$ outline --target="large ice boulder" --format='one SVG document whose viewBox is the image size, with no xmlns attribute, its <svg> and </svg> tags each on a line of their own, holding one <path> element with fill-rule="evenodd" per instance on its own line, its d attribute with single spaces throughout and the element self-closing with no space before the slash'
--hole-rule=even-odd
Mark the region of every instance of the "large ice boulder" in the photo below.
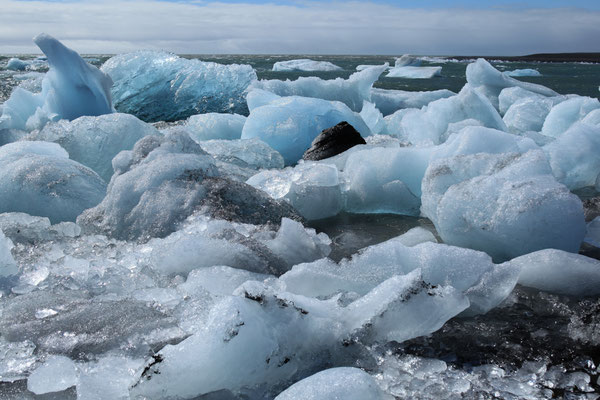
<svg viewBox="0 0 600 400">
<path fill-rule="evenodd" d="M 317 61 L 309 59 L 296 59 L 292 60 L 275 62 L 272 69 L 274 71 L 282 71 L 286 72 L 293 71 L 307 71 L 311 72 L 316 71 L 338 71 L 342 70 L 342 68 L 330 62 L 326 61 Z"/>
<path fill-rule="evenodd" d="M 581 201 L 564 186 L 556 181 L 544 153 L 538 150 L 533 150 L 523 154 L 514 153 L 492 154 L 482 153 L 434 160 L 429 166 L 422 183 L 422 213 L 432 220 L 444 242 L 451 244 L 485 251 L 497 260 L 503 260 L 547 248 L 555 248 L 573 252 L 578 250 L 585 234 L 585 223 Z"/>
<path fill-rule="evenodd" d="M 119 111 L 133 114 L 144 121 L 181 120 L 195 114 L 214 112 L 224 113 L 231 112 L 246 114 L 247 110 L 243 93 L 248 86 L 257 76 L 251 66 L 234 64 L 226 65 L 192 59 L 185 59 L 169 53 L 152 51 L 140 51 L 138 52 L 118 55 L 105 62 L 101 69 L 113 79 L 112 93 L 115 106 Z"/>
<path fill-rule="evenodd" d="M 112 160 L 121 150 L 130 150 L 139 139 L 149 135 L 159 135 L 158 131 L 152 126 L 143 122 L 129 114 L 114 113 L 96 117 L 86 116 L 78 118 L 70 122 L 63 120 L 56 123 L 49 123 L 41 131 L 37 131 L 29 135 L 27 139 L 54 142 L 60 144 L 69 154 L 70 158 L 92 169 L 108 182 L 113 175 Z"/>
<path fill-rule="evenodd" d="M 553 106 L 551 110 L 547 115 L 540 133 L 553 137 L 558 137 L 565 132 L 574 124 L 580 121 L 593 111 L 600 108 L 600 101 L 595 98 L 576 96 Z"/>
<path fill-rule="evenodd" d="M 47 57 L 50 68 L 43 79 L 41 93 L 33 94 L 21 88 L 17 89 L 3 107 L 3 114 L 0 120 L 0 127 L 4 127 L 30 130 L 42 127 L 48 121 L 56 121 L 60 119 L 72 120 L 81 116 L 87 115 L 96 116 L 113 112 L 110 90 L 112 83 L 110 77 L 86 62 L 74 51 L 68 48 L 54 38 L 46 34 L 40 34 L 34 38 L 34 41 Z"/>
<path fill-rule="evenodd" d="M 404 66 L 398 66 L 390 69 L 386 77 L 391 78 L 419 79 L 428 79 L 432 78 L 436 76 L 441 76 L 442 66 L 430 67 Z"/>
<path fill-rule="evenodd" d="M 299 218 L 290 206 L 279 203 L 249 185 L 222 177 L 213 157 L 204 152 L 197 143 L 184 133 L 177 132 L 165 137 L 147 136 L 138 141 L 132 151 L 122 151 L 113 160 L 114 174 L 107 188 L 107 194 L 103 201 L 95 207 L 87 210 L 77 219 L 78 223 L 86 232 L 100 232 L 116 238 L 148 240 L 153 237 L 163 237 L 176 230 L 177 224 L 196 211 L 206 213 L 214 217 L 248 223 L 262 224 L 272 222 L 276 224 L 284 217 Z"/>
<path fill-rule="evenodd" d="M 299 399 L 310 400 L 335 400 L 339 399 L 350 400 L 391 400 L 393 396 L 385 395 L 377 385 L 377 381 L 367 373 L 358 368 L 342 367 L 325 370 L 313 375 L 298 382 L 288 388 L 277 396 L 274 400 L 295 400 Z"/>
<path fill-rule="evenodd" d="M 395 124 L 388 123 L 388 132 L 417 145 L 434 145 L 444 142 L 448 136 L 447 132 L 451 124 L 469 119 L 477 121 L 486 127 L 506 131 L 506 126 L 498 113 L 487 98 L 467 84 L 457 95 L 433 101 L 426 106 L 419 110 L 411 110 L 404 112 L 400 121 Z"/>
<path fill-rule="evenodd" d="M 452 96 L 456 94 L 446 89 L 430 91 L 415 92 L 413 91 L 393 90 L 376 88 L 371 88 L 371 100 L 384 116 L 390 115 L 401 109 L 411 108 L 415 108 L 419 109 L 433 101 Z"/>
<path fill-rule="evenodd" d="M 514 102 L 506 111 L 503 118 L 508 130 L 512 133 L 517 134 L 523 134 L 529 131 L 539 132 L 542 131 L 545 119 L 551 111 L 554 105 L 563 100 L 558 97 L 552 97 L 532 96 L 520 99 Z M 500 93 L 505 93 L 506 89 Z"/>
<path fill-rule="evenodd" d="M 30 62 L 16 58 L 11 58 L 7 61 L 6 68 L 6 69 L 16 71 L 25 71 L 26 69 L 30 64 Z"/>
<path fill-rule="evenodd" d="M 276 150 L 284 157 L 286 165 L 293 164 L 302 158 L 303 153 L 310 147 L 311 143 L 324 129 L 332 127 L 340 122 L 345 121 L 352 125 L 364 138 L 372 133 L 359 115 L 350 110 L 344 103 L 313 98 L 295 96 L 274 98 L 266 92 L 261 91 L 259 95 L 269 97 L 266 104 L 252 109 L 242 131 L 242 139 L 259 138 Z"/>
<path fill-rule="evenodd" d="M 27 141 L 11 143 L 0 147 L 0 167 L 3 172 L 0 176 L 0 212 L 23 212 L 33 215 L 48 217 L 52 223 L 64 221 L 74 221 L 82 211 L 99 203 L 105 195 L 106 183 L 92 170 L 68 158 L 68 153 L 57 144 L 45 142 L 32 142 Z"/>
<path fill-rule="evenodd" d="M 567 131 L 561 134 L 557 139 L 543 147 L 548 157 L 552 171 L 557 180 L 573 190 L 588 186 L 594 186 L 596 179 L 600 173 L 600 126 L 591 125 L 583 123 L 576 123 L 570 127 Z"/>
<path fill-rule="evenodd" d="M 498 96 L 503 89 L 510 87 L 520 87 L 529 91 L 540 94 L 544 96 L 556 96 L 559 94 L 544 86 L 532 83 L 520 81 L 501 72 L 494 68 L 489 62 L 482 58 L 468 65 L 466 71 L 466 78 L 468 83 L 486 96 L 498 110 L 499 106 Z"/>
<path fill-rule="evenodd" d="M 382 72 L 389 66 L 385 64 L 381 66 L 374 66 L 353 74 L 347 79 L 338 78 L 331 80 L 324 80 L 317 77 L 301 77 L 294 81 L 268 80 L 262 80 L 256 81 L 251 84 L 250 89 L 259 89 L 266 90 L 281 96 L 298 96 L 318 98 L 326 100 L 343 102 L 354 111 L 360 111 L 364 101 L 370 101 L 373 83 L 377 81 Z"/>
<path fill-rule="evenodd" d="M 547 249 L 520 256 L 507 263 L 522 269 L 521 270 L 518 282 L 522 285 L 546 291 L 574 296 L 596 296 L 600 294 L 600 261 L 578 254 L 570 253 L 555 249 Z"/>
<path fill-rule="evenodd" d="M 208 113 L 204 114 L 199 114 L 190 116 L 184 125 L 191 138 L 198 142 L 209 140 L 229 140 L 240 139 L 242 132 L 243 126 L 247 118 L 239 114 L 219 113 Z"/>
</svg>

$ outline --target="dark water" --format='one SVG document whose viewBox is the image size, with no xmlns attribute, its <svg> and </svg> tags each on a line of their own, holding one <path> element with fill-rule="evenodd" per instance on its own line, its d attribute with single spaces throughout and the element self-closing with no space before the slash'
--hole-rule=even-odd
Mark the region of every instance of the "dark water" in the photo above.
<svg viewBox="0 0 600 400">
<path fill-rule="evenodd" d="M 333 55 L 325 56 L 303 55 L 185 55 L 186 58 L 193 58 L 225 64 L 250 64 L 256 71 L 259 79 L 287 79 L 294 80 L 302 76 L 316 76 L 324 79 L 347 78 L 356 71 L 356 66 L 364 64 L 381 64 L 388 62 L 393 65 L 396 57 L 388 56 L 345 56 Z M 541 77 L 521 77 L 517 79 L 547 86 L 562 94 L 575 94 L 600 98 L 600 64 L 568 63 L 512 62 L 492 61 L 493 65 L 501 71 L 530 68 L 538 70 L 542 75 Z M 416 79 L 388 78 L 383 75 L 374 85 L 379 88 L 417 91 L 447 89 L 458 92 L 466 82 L 465 71 L 468 62 L 432 62 L 424 61 L 422 66 L 442 66 L 442 76 L 429 79 Z M 343 71 L 321 72 L 273 72 L 272 67 L 275 62 L 307 57 L 319 61 L 329 61 L 343 68 Z M 6 63 L 11 55 L 0 56 L 0 102 L 6 101 L 13 87 L 19 83 L 14 77 L 17 73 L 5 70 Z M 86 55 L 85 57 L 94 65 L 100 66 L 111 56 L 107 55 Z M 32 55 L 21 55 L 20 59 L 34 59 Z M 44 72 L 43 68 L 37 71 Z"/>
</svg>

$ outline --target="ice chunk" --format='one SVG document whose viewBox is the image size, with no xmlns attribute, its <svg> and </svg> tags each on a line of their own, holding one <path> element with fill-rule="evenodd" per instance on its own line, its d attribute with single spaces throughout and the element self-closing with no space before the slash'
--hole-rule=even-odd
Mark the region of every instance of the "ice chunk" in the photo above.
<svg viewBox="0 0 600 400">
<path fill-rule="evenodd" d="M 516 101 L 509 107 L 504 116 L 503 119 L 509 131 L 516 134 L 522 134 L 528 131 L 541 132 L 545 120 L 555 103 L 552 98 L 538 97 L 527 97 Z"/>
<path fill-rule="evenodd" d="M 575 296 L 596 296 L 600 294 L 600 261 L 582 255 L 569 253 L 555 249 L 548 249 L 535 252 L 513 259 L 509 263 L 522 269 L 519 278 L 519 284 L 547 291 Z"/>
<path fill-rule="evenodd" d="M 367 125 L 373 134 L 380 134 L 385 133 L 387 129 L 387 125 L 385 121 L 382 113 L 378 110 L 374 104 L 366 101 L 363 103 L 363 107 L 360 113 L 361 117 Z"/>
<path fill-rule="evenodd" d="M 241 138 L 243 126 L 247 118 L 238 114 L 230 114 L 208 113 L 206 114 L 200 114 L 191 116 L 187 121 L 185 125 L 191 138 L 198 142 L 213 139 L 232 140 Z"/>
<path fill-rule="evenodd" d="M 310 146 L 314 138 L 323 130 L 343 121 L 350 123 L 363 137 L 371 134 L 370 130 L 359 115 L 351 111 L 345 104 L 335 101 L 330 102 L 325 100 L 305 97 L 292 96 L 278 98 L 265 105 L 253 109 L 244 126 L 242 133 L 242 139 L 259 138 L 265 142 L 283 156 L 286 166 L 296 163 Z"/>
<path fill-rule="evenodd" d="M 586 235 L 584 239 L 584 242 L 593 246 L 600 248 L 600 217 L 595 217 L 592 221 L 587 224 L 587 228 Z"/>
<path fill-rule="evenodd" d="M 593 186 L 600 171 L 600 126 L 589 125 L 582 123 L 576 123 L 563 133 L 554 141 L 544 146 L 544 150 L 548 157 L 552 171 L 557 180 L 565 185 L 572 190 L 588 186 Z"/>
<path fill-rule="evenodd" d="M 46 54 L 50 68 L 43 79 L 41 93 L 35 95 L 22 89 L 17 89 L 14 100 L 10 102 L 8 108 L 4 107 L 2 118 L 7 120 L 6 124 L 13 128 L 30 130 L 41 127 L 49 120 L 67 119 L 72 120 L 84 115 L 96 116 L 113 112 L 110 91 L 112 79 L 93 66 L 85 62 L 78 54 L 47 34 L 42 33 L 34 38 L 34 42 Z"/>
<path fill-rule="evenodd" d="M 390 69 L 386 77 L 391 78 L 421 79 L 428 79 L 432 78 L 436 76 L 441 76 L 442 66 L 432 67 L 427 67 L 405 66 L 398 66 Z"/>
<path fill-rule="evenodd" d="M 538 77 L 543 75 L 538 71 L 538 70 L 526 68 L 527 69 L 518 69 L 509 71 L 505 71 L 504 74 L 511 77 Z"/>
<path fill-rule="evenodd" d="M 104 196 L 106 189 L 106 183 L 94 172 L 88 168 L 68 158 L 66 151 L 56 144 L 45 142 L 15 142 L 0 147 L 0 166 L 4 172 L 0 177 L 0 212 L 24 212 L 29 214 L 48 217 L 52 223 L 64 221 L 75 221 L 76 217 L 84 210 L 94 206 L 100 202 Z"/>
<path fill-rule="evenodd" d="M 148 135 L 159 135 L 158 131 L 153 127 L 128 114 L 115 113 L 96 117 L 86 116 L 78 118 L 70 122 L 64 121 L 47 124 L 41 131 L 32 133 L 27 139 L 32 140 L 50 141 L 60 144 L 69 154 L 70 158 L 92 169 L 106 181 L 110 180 L 113 174 L 112 160 L 121 150 L 130 150 L 139 139 Z"/>
<path fill-rule="evenodd" d="M 465 85 L 458 95 L 432 102 L 420 110 L 412 110 L 405 113 L 398 125 L 392 125 L 388 120 L 388 132 L 408 141 L 414 144 L 423 145 L 439 144 L 445 135 L 450 123 L 454 123 L 467 119 L 473 119 L 479 121 L 486 127 L 506 131 L 506 126 L 498 113 L 487 99 L 468 85 Z"/>
<path fill-rule="evenodd" d="M 299 399 L 310 400 L 334 400 L 338 399 L 351 400 L 392 400 L 391 396 L 384 394 L 378 386 L 376 380 L 365 372 L 357 368 L 342 367 L 325 370 L 313 375 L 296 383 L 278 395 L 274 400 L 295 400 Z"/>
<path fill-rule="evenodd" d="M 337 167 L 333 165 L 305 162 L 292 169 L 264 171 L 250 178 L 247 183 L 267 193 L 275 199 L 285 199 L 304 217 L 310 220 L 323 218 L 336 215 L 342 210 L 343 204 Z"/>
<path fill-rule="evenodd" d="M 569 129 L 575 123 L 582 120 L 586 115 L 592 111 L 600 108 L 600 101 L 595 98 L 578 96 L 569 99 L 558 104 L 553 107 L 545 120 L 541 132 L 546 135 L 554 137 L 558 137 Z"/>
<path fill-rule="evenodd" d="M 256 108 L 266 105 L 280 98 L 281 96 L 275 94 L 269 91 L 261 89 L 255 89 L 250 90 L 246 97 L 246 99 L 249 111 L 252 112 Z"/>
<path fill-rule="evenodd" d="M 188 295 L 194 295 L 205 290 L 216 295 L 232 295 L 234 291 L 242 284 L 247 281 L 263 281 L 272 276 L 270 275 L 257 273 L 226 266 L 214 266 L 212 267 L 194 269 L 189 273 L 185 283 L 178 286 L 178 290 Z"/>
<path fill-rule="evenodd" d="M 27 381 L 27 386 L 28 390 L 38 395 L 53 392 L 59 392 L 76 385 L 78 380 L 78 370 L 76 365 L 70 358 L 62 356 L 50 356 L 45 363 L 32 372 Z"/>
<path fill-rule="evenodd" d="M 23 213 L 2 213 L 0 216 L 0 229 L 16 243 L 27 243 L 32 244 L 49 240 L 56 240 L 66 237 L 75 237 L 79 236 L 81 229 L 75 223 L 67 222 L 51 225 L 49 219 L 45 217 L 38 217 Z"/>
<path fill-rule="evenodd" d="M 339 101 L 344 103 L 351 109 L 356 112 L 360 111 L 363 105 L 363 101 L 371 101 L 371 90 L 374 82 L 377 81 L 382 72 L 389 66 L 385 64 L 381 66 L 375 66 L 353 74 L 347 79 L 338 78 L 331 80 L 324 80 L 317 77 L 301 77 L 294 81 L 268 80 L 264 80 L 256 81 L 251 84 L 250 89 L 262 89 L 276 94 L 280 96 L 299 96 L 317 98 L 333 101 Z M 254 108 L 249 103 L 250 109 Z"/>
<path fill-rule="evenodd" d="M 130 399 L 129 390 L 136 383 L 146 366 L 146 362 L 142 359 L 132 359 L 124 357 L 114 356 L 106 356 L 95 362 L 91 362 L 82 367 L 80 375 L 77 384 L 77 400 L 96 400 L 103 399 L 126 400 Z"/>
<path fill-rule="evenodd" d="M 144 121 L 169 121 L 183 119 L 195 114 L 211 112 L 232 112 L 244 114 L 247 112 L 243 94 L 248 85 L 257 77 L 251 66 L 234 64 L 227 65 L 182 58 L 170 53 L 150 51 L 140 51 L 138 52 L 118 55 L 105 62 L 101 70 L 111 76 L 114 82 L 112 92 L 115 106 L 119 111 L 133 114 Z"/>
<path fill-rule="evenodd" d="M 518 86 L 513 86 L 502 89 L 498 97 L 499 103 L 499 110 L 502 115 L 504 115 L 510 107 L 512 105 L 518 101 L 528 98 L 543 99 L 547 97 L 531 91 L 530 91 Z M 563 96 L 557 96 L 558 99 Z"/>
<path fill-rule="evenodd" d="M 555 248 L 573 252 L 578 250 L 585 233 L 583 210 L 580 200 L 554 179 L 544 153 L 537 149 L 523 154 L 506 153 L 497 155 L 483 154 L 460 156 L 432 161 L 423 180 L 422 212 L 433 221 L 439 234 L 446 243 L 482 250 L 499 260 L 508 259 L 545 248 Z"/>
<path fill-rule="evenodd" d="M 405 54 L 395 60 L 395 67 L 399 67 L 410 66 L 419 67 L 421 64 L 422 60 L 416 57 L 409 54 Z"/>
<path fill-rule="evenodd" d="M 587 114 L 582 120 L 583 123 L 585 123 L 593 125 L 600 125 L 600 109 L 595 109 Z"/>
<path fill-rule="evenodd" d="M 467 82 L 479 91 L 484 94 L 497 109 L 499 108 L 498 96 L 503 89 L 510 87 L 520 87 L 529 91 L 540 94 L 544 96 L 556 96 L 559 94 L 548 88 L 541 85 L 520 81 L 504 74 L 496 69 L 488 62 L 485 59 L 481 58 L 475 62 L 468 65 L 466 71 L 466 76 Z"/>
<path fill-rule="evenodd" d="M 296 59 L 292 60 L 275 62 L 272 69 L 274 71 L 338 71 L 342 70 L 342 68 L 330 62 L 326 61 L 316 61 L 309 59 Z"/>
<path fill-rule="evenodd" d="M 13 244 L 11 240 L 4 235 L 2 229 L 0 229 L 0 277 L 9 276 L 18 272 L 18 268 L 13 257 L 11 253 L 11 249 L 13 248 Z"/>
<path fill-rule="evenodd" d="M 422 243 L 430 242 L 437 243 L 437 240 L 432 232 L 424 228 L 420 227 L 416 227 L 411 229 L 405 233 L 397 237 L 398 242 L 407 247 L 412 247 Z"/>
<path fill-rule="evenodd" d="M 6 68 L 6 69 L 16 71 L 24 71 L 30 64 L 30 62 L 22 60 L 18 58 L 11 58 L 7 61 Z"/>
<path fill-rule="evenodd" d="M 284 167 L 283 157 L 276 151 L 260 139 L 252 138 L 254 139 L 224 140 L 210 140 L 199 142 L 200 147 L 215 158 L 215 159 L 242 167 L 254 170 L 265 169 L 279 169 Z"/>
<path fill-rule="evenodd" d="M 452 96 L 456 94 L 446 89 L 430 91 L 415 92 L 411 91 L 394 90 L 375 88 L 371 88 L 371 100 L 384 116 L 390 115 L 401 109 L 412 108 L 421 108 L 433 101 Z"/>
</svg>

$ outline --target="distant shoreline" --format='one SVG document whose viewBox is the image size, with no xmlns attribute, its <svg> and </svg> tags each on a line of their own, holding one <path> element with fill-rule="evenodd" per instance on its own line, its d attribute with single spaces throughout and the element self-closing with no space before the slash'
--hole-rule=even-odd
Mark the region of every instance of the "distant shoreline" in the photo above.
<svg viewBox="0 0 600 400">
<path fill-rule="evenodd" d="M 520 56 L 484 56 L 480 57 L 474 56 L 451 56 L 458 60 L 466 60 L 476 58 L 483 58 L 489 60 L 516 61 L 531 62 L 554 62 L 558 63 L 565 62 L 579 62 L 600 63 L 600 53 L 538 53 L 540 54 L 535 54 Z"/>
</svg>

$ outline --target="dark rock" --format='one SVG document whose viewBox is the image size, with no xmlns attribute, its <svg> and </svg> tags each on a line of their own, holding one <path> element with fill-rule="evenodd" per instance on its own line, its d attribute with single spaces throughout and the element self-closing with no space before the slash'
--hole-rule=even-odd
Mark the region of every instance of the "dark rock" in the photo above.
<svg viewBox="0 0 600 400">
<path fill-rule="evenodd" d="M 600 216 L 600 196 L 596 197 L 588 198 L 583 200 L 583 205 L 586 223 L 592 220 L 598 216 Z"/>
<path fill-rule="evenodd" d="M 367 144 L 361 136 L 359 132 L 351 125 L 347 121 L 343 121 L 332 127 L 324 130 L 313 140 L 310 148 L 303 154 L 303 159 L 316 161 L 332 157 L 360 144 Z"/>
</svg>

